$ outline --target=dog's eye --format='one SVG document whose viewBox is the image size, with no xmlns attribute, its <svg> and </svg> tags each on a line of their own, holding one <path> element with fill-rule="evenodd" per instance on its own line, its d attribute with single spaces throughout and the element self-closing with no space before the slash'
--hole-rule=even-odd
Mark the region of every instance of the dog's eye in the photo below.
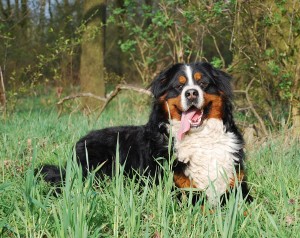
<svg viewBox="0 0 300 238">
<path fill-rule="evenodd" d="M 179 91 L 180 90 L 183 88 L 183 85 L 181 84 L 176 87 Z"/>
<path fill-rule="evenodd" d="M 199 84 L 201 88 L 206 88 L 208 85 L 208 83 L 206 82 L 201 81 Z"/>
</svg>

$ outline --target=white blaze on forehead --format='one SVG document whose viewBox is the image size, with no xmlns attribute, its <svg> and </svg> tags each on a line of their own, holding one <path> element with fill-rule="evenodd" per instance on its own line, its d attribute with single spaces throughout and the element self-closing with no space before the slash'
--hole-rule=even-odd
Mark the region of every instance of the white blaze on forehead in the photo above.
<svg viewBox="0 0 300 238">
<path fill-rule="evenodd" d="M 188 81 L 188 85 L 190 86 L 194 85 L 192 74 L 192 70 L 191 66 L 186 65 L 185 67 L 185 71 Z"/>
</svg>

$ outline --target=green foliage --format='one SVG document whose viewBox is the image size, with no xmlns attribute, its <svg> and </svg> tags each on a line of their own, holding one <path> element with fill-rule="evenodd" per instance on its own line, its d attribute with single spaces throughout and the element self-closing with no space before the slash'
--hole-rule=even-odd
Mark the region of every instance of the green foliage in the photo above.
<svg viewBox="0 0 300 238">
<path fill-rule="evenodd" d="M 277 76 L 279 75 L 280 71 L 280 66 L 279 66 L 272 60 L 271 59 L 268 63 L 269 70 L 271 71 L 272 75 Z"/>
<path fill-rule="evenodd" d="M 177 62 L 188 62 L 203 59 L 207 53 L 204 49 L 203 40 L 208 36 L 217 36 L 217 29 L 222 27 L 220 22 L 226 9 L 230 8 L 234 5 L 222 3 L 213 4 L 213 8 L 209 8 L 201 3 L 187 4 L 187 1 L 162 0 L 157 4 L 141 3 L 131 0 L 126 0 L 124 4 L 123 8 L 117 7 L 112 10 L 112 15 L 109 17 L 108 24 L 116 24 L 124 31 L 123 39 L 119 40 L 119 44 L 123 52 L 128 54 L 136 69 L 143 83 L 148 84 L 159 70 L 162 70 L 162 65 L 168 65 Z M 206 43 L 212 52 L 216 52 L 218 45 L 211 44 L 211 40 Z"/>
<path fill-rule="evenodd" d="M 135 52 L 135 46 L 137 43 L 136 41 L 132 40 L 126 40 L 128 41 L 120 42 L 119 43 L 121 48 L 123 52 L 128 52 L 132 53 Z"/>
<path fill-rule="evenodd" d="M 221 68 L 223 65 L 223 63 L 221 59 L 217 57 L 213 57 L 212 61 L 211 62 L 212 65 L 216 68 Z"/>
</svg>

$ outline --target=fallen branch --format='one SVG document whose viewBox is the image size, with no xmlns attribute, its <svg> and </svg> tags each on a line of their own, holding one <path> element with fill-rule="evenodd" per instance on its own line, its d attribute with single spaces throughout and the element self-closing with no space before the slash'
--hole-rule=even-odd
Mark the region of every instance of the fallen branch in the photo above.
<svg viewBox="0 0 300 238">
<path fill-rule="evenodd" d="M 70 100 L 77 98 L 83 97 L 87 97 L 91 98 L 104 102 L 104 103 L 101 109 L 97 118 L 98 119 L 109 103 L 121 90 L 127 90 L 134 91 L 139 93 L 149 95 L 147 96 L 152 96 L 152 94 L 149 90 L 145 89 L 130 85 L 124 85 L 118 84 L 115 89 L 109 94 L 107 98 L 102 97 L 95 95 L 91 93 L 80 93 L 64 97 L 60 101 L 56 103 L 60 107 L 59 116 L 61 113 L 62 109 L 61 109 L 64 102 Z"/>
<path fill-rule="evenodd" d="M 97 118 L 98 119 L 106 107 L 113 98 L 118 94 L 120 90 L 128 90 L 135 91 L 139 93 L 146 94 L 149 96 L 152 96 L 152 93 L 148 90 L 142 88 L 134 87 L 136 86 L 124 85 L 117 85 L 114 91 L 111 92 L 107 98 L 98 115 Z"/>
<path fill-rule="evenodd" d="M 70 100 L 77 98 L 83 97 L 87 97 L 92 98 L 105 102 L 106 100 L 105 98 L 95 95 L 91 93 L 78 93 L 78 94 L 67 96 L 63 98 L 58 102 L 56 104 L 59 108 L 58 116 L 59 118 L 62 112 L 62 107 L 64 102 Z"/>
<path fill-rule="evenodd" d="M 63 98 L 58 102 L 56 103 L 58 106 L 63 104 L 66 101 L 77 98 L 82 97 L 88 97 L 92 98 L 105 102 L 106 100 L 107 99 L 93 94 L 91 93 L 80 93 L 78 94 L 67 96 Z"/>
</svg>

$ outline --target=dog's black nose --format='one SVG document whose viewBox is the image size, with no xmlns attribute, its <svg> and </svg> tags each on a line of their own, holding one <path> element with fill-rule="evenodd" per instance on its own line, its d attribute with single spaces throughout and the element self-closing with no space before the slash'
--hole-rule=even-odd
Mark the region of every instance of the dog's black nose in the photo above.
<svg viewBox="0 0 300 238">
<path fill-rule="evenodd" d="M 192 101 L 198 98 L 199 94 L 197 90 L 193 89 L 190 89 L 185 92 L 185 96 L 188 100 Z"/>
</svg>

